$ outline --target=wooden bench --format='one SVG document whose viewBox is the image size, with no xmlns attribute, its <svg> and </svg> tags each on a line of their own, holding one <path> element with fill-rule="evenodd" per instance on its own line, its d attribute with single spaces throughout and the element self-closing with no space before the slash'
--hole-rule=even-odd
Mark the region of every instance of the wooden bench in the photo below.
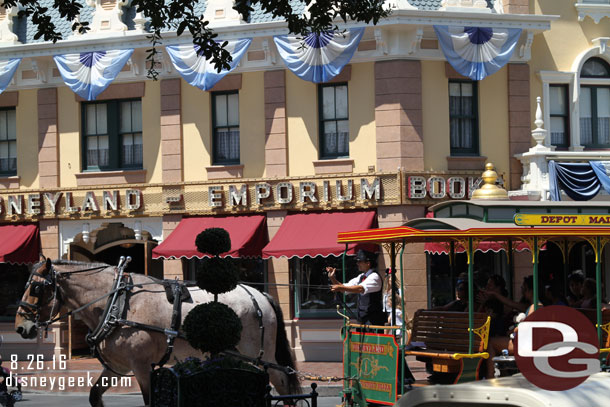
<svg viewBox="0 0 610 407">
<path fill-rule="evenodd" d="M 469 323 L 468 312 L 454 312 L 419 310 L 414 314 L 412 331 L 405 355 L 414 355 L 420 361 L 431 362 L 434 372 L 457 374 L 455 383 L 477 380 L 479 367 L 483 359 L 487 359 L 490 355 L 486 352 L 488 343 L 490 319 L 486 313 L 474 313 L 473 330 L 473 344 L 472 353 L 469 353 Z"/>
</svg>

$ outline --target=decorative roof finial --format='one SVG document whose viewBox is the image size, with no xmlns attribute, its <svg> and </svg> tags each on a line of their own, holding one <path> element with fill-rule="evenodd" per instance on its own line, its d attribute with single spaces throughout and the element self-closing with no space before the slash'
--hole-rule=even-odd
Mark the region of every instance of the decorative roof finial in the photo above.
<svg viewBox="0 0 610 407">
<path fill-rule="evenodd" d="M 498 179 L 498 175 L 492 163 L 487 163 L 485 167 L 486 171 L 482 174 L 482 178 L 484 183 L 481 187 L 474 191 L 471 199 L 500 200 L 508 200 L 508 194 L 506 190 L 496 185 L 496 180 Z"/>
</svg>

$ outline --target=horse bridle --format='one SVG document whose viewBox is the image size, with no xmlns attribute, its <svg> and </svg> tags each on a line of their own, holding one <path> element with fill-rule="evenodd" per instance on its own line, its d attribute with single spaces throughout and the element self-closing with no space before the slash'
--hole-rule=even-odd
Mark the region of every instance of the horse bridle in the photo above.
<svg viewBox="0 0 610 407">
<path fill-rule="evenodd" d="M 49 271 L 46 276 L 34 270 L 31 272 L 25 287 L 24 292 L 30 288 L 30 296 L 35 297 L 36 299 L 36 303 L 31 303 L 23 301 L 19 301 L 19 306 L 25 310 L 25 312 L 18 311 L 18 314 L 35 323 L 37 327 L 43 326 L 52 319 L 57 304 L 62 302 L 61 297 L 58 291 L 57 277 L 57 273 L 51 264 L 51 266 Z M 55 302 L 49 315 L 49 320 L 40 324 L 40 308 L 44 305 L 48 305 L 53 301 Z M 41 304 L 45 289 L 45 288 L 52 285 L 54 293 L 45 304 Z M 32 278 L 37 275 L 43 279 L 43 281 L 37 281 Z M 57 309 L 58 311 L 61 307 L 61 304 Z"/>
</svg>

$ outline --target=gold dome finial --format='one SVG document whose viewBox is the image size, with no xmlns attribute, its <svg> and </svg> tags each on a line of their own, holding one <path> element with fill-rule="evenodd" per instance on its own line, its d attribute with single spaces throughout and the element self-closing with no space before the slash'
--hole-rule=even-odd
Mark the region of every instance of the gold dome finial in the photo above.
<svg viewBox="0 0 610 407">
<path fill-rule="evenodd" d="M 492 163 L 487 163 L 485 167 L 486 171 L 482 174 L 483 184 L 482 186 L 473 192 L 471 199 L 500 200 L 508 200 L 508 194 L 506 190 L 496 185 L 496 181 L 498 177 L 498 175 Z"/>
</svg>

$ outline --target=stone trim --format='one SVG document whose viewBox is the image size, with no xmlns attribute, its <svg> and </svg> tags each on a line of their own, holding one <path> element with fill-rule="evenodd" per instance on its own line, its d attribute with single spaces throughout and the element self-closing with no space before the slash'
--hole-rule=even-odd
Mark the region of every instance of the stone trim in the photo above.
<svg viewBox="0 0 610 407">
<path fill-rule="evenodd" d="M 20 188 L 20 176 L 9 176 L 7 177 L 0 177 L 0 188 L 7 189 L 16 189 Z"/>
<path fill-rule="evenodd" d="M 212 92 L 221 91 L 231 91 L 240 90 L 242 86 L 242 74 L 230 74 L 232 75 L 227 75 L 218 82 L 211 90 Z"/>
<path fill-rule="evenodd" d="M 172 280 L 176 277 L 181 280 L 185 280 L 183 263 L 181 259 L 173 259 L 171 260 L 163 260 L 163 271 L 164 273 L 163 278 Z M 164 215 L 162 219 L 162 223 L 163 239 L 166 239 L 174 230 L 178 225 L 182 219 L 182 215 L 174 214 Z"/>
<path fill-rule="evenodd" d="M 75 174 L 78 186 L 116 185 L 127 184 L 134 184 L 145 183 L 147 171 L 143 169 L 141 170 L 129 170 L 84 172 Z"/>
<path fill-rule="evenodd" d="M 182 124 L 181 117 L 181 87 L 182 83 L 181 79 L 165 79 L 161 81 L 161 99 L 160 118 L 162 165 L 162 182 L 179 182 L 183 181 Z"/>
<path fill-rule="evenodd" d="M 238 178 L 243 178 L 244 164 L 238 164 L 236 165 L 217 165 L 205 167 L 207 174 L 207 180 L 215 179 Z"/>
<path fill-rule="evenodd" d="M 39 144 L 38 159 L 38 164 L 39 182 L 40 188 L 55 188 L 59 186 L 59 172 L 58 123 L 57 88 L 45 88 L 37 90 L 38 120 L 38 140 Z"/>
<path fill-rule="evenodd" d="M 464 76 L 459 73 L 447 62 L 445 62 L 445 74 L 448 79 L 455 79 L 470 80 L 470 78 Z"/>
<path fill-rule="evenodd" d="M 264 92 L 265 114 L 265 177 L 284 177 L 288 175 L 288 153 L 286 105 L 286 93 L 285 70 L 264 71 Z"/>
<path fill-rule="evenodd" d="M 125 83 L 117 83 L 109 85 L 96 99 L 96 101 L 121 99 L 142 98 L 145 94 L 145 82 L 141 82 Z M 78 102 L 86 102 L 87 100 L 75 94 L 75 100 Z"/>
<path fill-rule="evenodd" d="M 504 12 L 506 14 L 529 14 L 529 0 L 506 0 L 503 2 Z"/>
<path fill-rule="evenodd" d="M 316 175 L 323 174 L 346 173 L 352 173 L 354 166 L 354 160 L 349 158 L 345 159 L 340 159 L 318 160 L 313 161 L 314 168 L 314 172 Z"/>
<path fill-rule="evenodd" d="M 39 222 L 39 227 L 41 243 L 42 254 L 48 258 L 60 258 L 59 229 L 59 220 L 55 219 L 47 220 L 40 219 Z"/>
<path fill-rule="evenodd" d="M 0 107 L 14 107 L 18 106 L 19 96 L 19 92 L 17 91 L 13 91 L 11 92 L 3 92 L 0 96 Z"/>
<path fill-rule="evenodd" d="M 510 190 L 517 190 L 520 186 L 523 167 L 520 161 L 515 158 L 515 155 L 527 152 L 531 146 L 531 133 L 530 88 L 530 67 L 526 64 L 507 63 L 508 75 L 508 88 L 509 142 L 509 155 L 510 159 L 509 168 L 509 186 Z"/>
<path fill-rule="evenodd" d="M 478 170 L 483 171 L 485 168 L 485 164 L 488 157 L 482 156 L 447 156 L 448 170 Z"/>
</svg>

